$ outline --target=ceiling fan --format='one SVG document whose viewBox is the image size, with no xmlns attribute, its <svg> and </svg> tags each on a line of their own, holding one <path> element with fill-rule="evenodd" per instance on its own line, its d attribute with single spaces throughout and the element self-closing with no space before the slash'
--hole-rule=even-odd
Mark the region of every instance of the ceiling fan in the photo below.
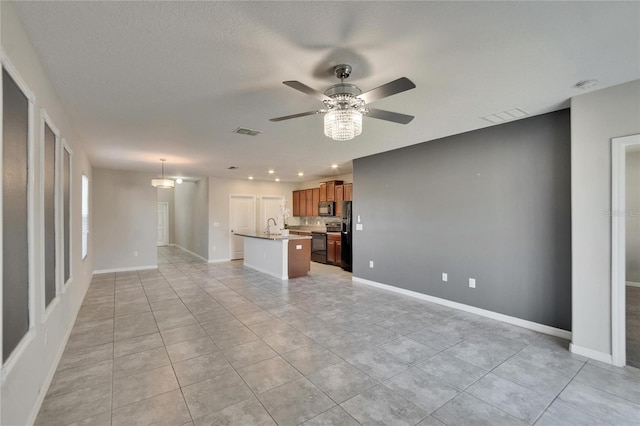
<svg viewBox="0 0 640 426">
<path fill-rule="evenodd" d="M 324 114 L 324 134 L 332 139 L 342 141 L 352 139 L 362 133 L 362 117 L 366 116 L 402 124 L 407 124 L 413 120 L 414 116 L 377 109 L 369 108 L 367 104 L 378 100 L 416 87 L 412 81 L 405 77 L 400 78 L 363 93 L 356 85 L 344 83 L 344 80 L 350 76 L 352 69 L 350 65 L 340 64 L 335 67 L 334 72 L 341 82 L 330 87 L 323 93 L 316 90 L 298 81 L 284 81 L 283 84 L 307 94 L 323 102 L 325 108 L 319 110 L 306 112 L 269 119 L 275 122 L 316 114 Z"/>
</svg>

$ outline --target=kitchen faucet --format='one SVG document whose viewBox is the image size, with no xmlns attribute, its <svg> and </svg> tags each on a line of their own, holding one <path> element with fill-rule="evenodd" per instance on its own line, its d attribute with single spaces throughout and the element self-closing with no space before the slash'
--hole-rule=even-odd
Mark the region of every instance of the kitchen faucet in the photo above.
<svg viewBox="0 0 640 426">
<path fill-rule="evenodd" d="M 274 218 L 269 218 L 267 221 L 267 227 L 265 233 L 268 233 L 266 234 L 270 235 L 270 221 L 273 221 L 275 226 L 276 225 L 277 225 L 276 219 Z"/>
</svg>

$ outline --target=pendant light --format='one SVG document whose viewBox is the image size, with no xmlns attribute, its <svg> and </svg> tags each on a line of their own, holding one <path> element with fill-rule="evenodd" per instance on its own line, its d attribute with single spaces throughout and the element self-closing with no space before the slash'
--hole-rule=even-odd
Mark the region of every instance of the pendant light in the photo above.
<svg viewBox="0 0 640 426">
<path fill-rule="evenodd" d="M 162 166 L 162 173 L 161 178 L 156 178 L 152 179 L 151 184 L 152 186 L 156 188 L 167 189 L 174 188 L 175 184 L 174 180 L 166 178 L 164 178 L 164 163 L 167 159 L 160 159 Z"/>
</svg>

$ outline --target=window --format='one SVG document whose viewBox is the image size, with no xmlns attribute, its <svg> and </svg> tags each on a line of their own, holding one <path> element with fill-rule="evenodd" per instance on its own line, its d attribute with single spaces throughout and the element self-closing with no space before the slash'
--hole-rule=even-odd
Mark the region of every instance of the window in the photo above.
<svg viewBox="0 0 640 426">
<path fill-rule="evenodd" d="M 56 191 L 55 187 L 56 177 L 56 155 L 57 137 L 53 129 L 45 119 L 43 122 L 43 145 L 44 153 L 43 174 L 44 192 L 43 196 L 44 206 L 44 283 L 45 307 L 48 307 L 57 295 L 57 279 L 58 275 L 56 245 L 57 241 L 56 224 Z"/>
<path fill-rule="evenodd" d="M 3 66 L 3 94 L 2 189 L 2 231 L 3 247 L 2 251 L 3 273 L 2 297 L 3 333 L 3 362 L 7 360 L 28 332 L 32 323 L 30 312 L 30 231 L 29 221 L 31 208 L 29 196 L 31 189 L 29 184 L 30 142 L 30 100 L 9 73 Z"/>
<path fill-rule="evenodd" d="M 63 236 L 64 240 L 63 249 L 63 257 L 64 281 L 65 285 L 68 284 L 71 278 L 71 228 L 70 230 L 71 219 L 71 152 L 69 147 L 63 142 L 63 176 L 62 180 L 63 190 L 62 189 L 63 197 Z"/>
<path fill-rule="evenodd" d="M 82 177 L 82 212 L 81 210 L 82 218 L 82 259 L 84 260 L 88 253 L 88 245 L 89 223 L 89 182 L 88 177 L 83 174 Z"/>
</svg>

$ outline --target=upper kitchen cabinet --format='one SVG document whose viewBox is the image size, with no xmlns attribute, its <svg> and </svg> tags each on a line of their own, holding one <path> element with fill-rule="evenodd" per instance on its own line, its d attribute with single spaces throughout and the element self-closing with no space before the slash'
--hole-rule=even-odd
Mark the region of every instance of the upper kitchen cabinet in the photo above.
<svg viewBox="0 0 640 426">
<path fill-rule="evenodd" d="M 326 189 L 327 197 L 326 201 L 336 201 L 335 198 L 335 189 L 337 185 L 342 185 L 344 181 L 329 181 L 327 182 L 326 183 Z"/>
<path fill-rule="evenodd" d="M 319 212 L 320 192 L 320 188 L 313 188 L 312 191 L 312 208 L 313 208 L 312 212 L 313 212 L 312 216 L 319 216 Z"/>
<path fill-rule="evenodd" d="M 326 202 L 327 200 L 327 184 L 325 183 L 321 183 L 319 189 L 319 201 L 322 202 Z"/>
<path fill-rule="evenodd" d="M 292 216 L 296 217 L 301 216 L 300 211 L 300 191 L 293 191 L 292 198 Z"/>
<path fill-rule="evenodd" d="M 314 207 L 313 202 L 313 189 L 307 189 L 305 190 L 306 200 L 306 216 L 315 216 L 318 214 L 313 212 L 317 212 L 318 208 L 317 203 Z"/>
<path fill-rule="evenodd" d="M 335 185 L 334 195 L 335 203 L 335 216 L 340 217 L 342 216 L 342 203 L 344 200 L 344 185 L 340 184 L 339 185 Z"/>
<path fill-rule="evenodd" d="M 351 183 L 347 184 L 344 184 L 344 201 L 352 201 L 353 199 L 353 184 Z"/>
</svg>

